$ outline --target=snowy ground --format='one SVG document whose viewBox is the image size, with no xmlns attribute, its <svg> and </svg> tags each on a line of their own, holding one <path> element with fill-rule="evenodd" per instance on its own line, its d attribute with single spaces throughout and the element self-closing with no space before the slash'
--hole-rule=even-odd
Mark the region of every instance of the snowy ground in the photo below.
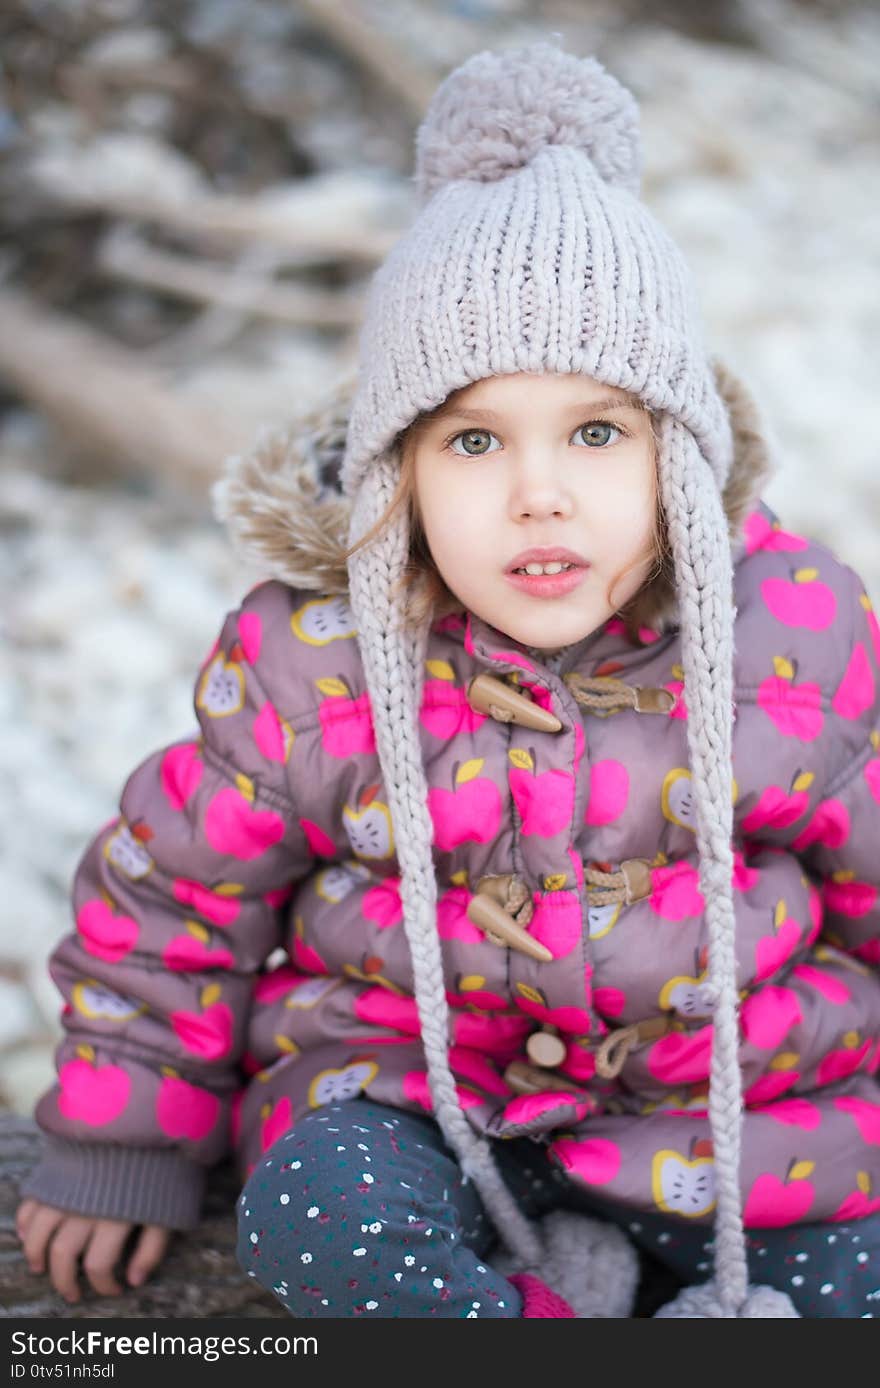
<svg viewBox="0 0 880 1388">
<path fill-rule="evenodd" d="M 764 53 L 724 44 L 699 43 L 671 30 L 620 30 L 598 24 L 591 40 L 576 12 L 566 33 L 574 51 L 594 51 L 636 92 L 642 108 L 646 155 L 645 195 L 691 259 L 702 296 L 710 343 L 739 371 L 759 398 L 782 465 L 767 495 L 787 525 L 827 541 L 862 574 L 876 605 L 880 605 L 880 476 L 875 401 L 880 362 L 880 105 L 880 14 L 854 10 L 831 25 L 792 5 L 762 2 L 750 8 L 767 28 Z M 115 811 L 117 792 L 141 756 L 192 729 L 191 690 L 196 664 L 216 636 L 224 612 L 258 576 L 241 567 L 206 508 L 187 506 L 171 494 L 94 480 L 78 484 L 50 432 L 23 410 L 10 415 L 0 437 L 0 586 L 6 597 L 0 612 L 0 762 L 5 792 L 0 803 L 0 857 L 5 903 L 0 930 L 0 1103 L 24 1113 L 50 1081 L 60 999 L 46 972 L 46 954 L 69 925 L 70 876 L 89 836 Z M 176 388 L 234 413 L 242 444 L 262 426 L 286 419 L 293 390 L 306 395 L 336 364 L 326 339 L 278 328 L 240 334 L 177 382 Z M 460 26 L 448 40 L 450 63 L 487 44 L 478 24 L 467 42 Z M 516 35 L 542 31 L 520 17 Z"/>
</svg>

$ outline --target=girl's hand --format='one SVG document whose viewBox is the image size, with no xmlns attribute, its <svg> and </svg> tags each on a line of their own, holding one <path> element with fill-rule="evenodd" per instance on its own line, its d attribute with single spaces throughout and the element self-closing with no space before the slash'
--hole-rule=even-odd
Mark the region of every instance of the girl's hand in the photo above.
<svg viewBox="0 0 880 1388">
<path fill-rule="evenodd" d="M 31 1272 L 38 1274 L 45 1272 L 48 1246 L 48 1270 L 52 1286 L 71 1304 L 80 1299 L 77 1276 L 78 1262 L 82 1257 L 82 1268 L 95 1291 L 104 1296 L 120 1295 L 122 1290 L 114 1271 L 129 1233 L 137 1226 L 131 1221 L 81 1215 L 60 1209 L 28 1197 L 20 1203 L 16 1216 L 16 1229 Z M 171 1230 L 157 1225 L 144 1225 L 127 1266 L 126 1277 L 131 1286 L 140 1286 L 162 1261 L 170 1241 Z"/>
</svg>

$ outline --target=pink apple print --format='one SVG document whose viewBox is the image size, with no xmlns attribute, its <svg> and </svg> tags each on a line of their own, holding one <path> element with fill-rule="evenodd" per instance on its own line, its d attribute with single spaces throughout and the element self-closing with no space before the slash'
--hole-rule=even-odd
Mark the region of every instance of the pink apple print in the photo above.
<svg viewBox="0 0 880 1388">
<path fill-rule="evenodd" d="M 880 756 L 871 759 L 866 765 L 864 769 L 864 777 L 873 798 L 880 805 Z"/>
<path fill-rule="evenodd" d="M 231 1008 L 226 1003 L 214 1002 L 198 1014 L 183 1011 L 171 1012 L 170 1018 L 174 1031 L 181 1043 L 187 1050 L 208 1060 L 216 1060 L 228 1054 L 232 1047 L 234 1018 Z"/>
<path fill-rule="evenodd" d="M 366 1023 L 390 1028 L 404 1033 L 410 1036 L 419 1036 L 420 1024 L 415 998 L 398 995 L 381 986 L 367 986 L 354 1000 L 353 1010 L 357 1018 Z"/>
<path fill-rule="evenodd" d="M 427 680 L 424 684 L 419 718 L 422 726 L 432 735 L 444 741 L 456 736 L 474 732 L 485 722 L 487 716 L 471 707 L 468 701 L 466 689 L 453 683 L 454 674 L 449 666 L 449 677 Z"/>
<path fill-rule="evenodd" d="M 818 684 L 809 682 L 795 683 L 796 666 L 783 657 L 774 657 L 775 674 L 761 682 L 758 689 L 757 702 L 783 736 L 796 738 L 803 742 L 813 742 L 820 734 L 824 724 L 824 714 L 821 706 L 822 692 Z"/>
<path fill-rule="evenodd" d="M 709 1077 L 713 1035 L 712 1025 L 706 1025 L 693 1033 L 672 1032 L 654 1043 L 648 1054 L 648 1069 L 655 1078 L 671 1086 L 699 1082 Z"/>
<path fill-rule="evenodd" d="M 438 634 L 461 631 L 465 626 L 465 619 L 462 611 L 457 611 L 439 618 L 432 623 L 431 630 Z"/>
<path fill-rule="evenodd" d="M 765 984 L 761 989 L 746 998 L 740 1009 L 740 1022 L 743 1034 L 747 1042 L 759 1049 L 775 1049 L 789 1033 L 793 1027 L 803 1021 L 800 1004 L 796 993 L 789 988 Z"/>
<path fill-rule="evenodd" d="M 675 702 L 668 715 L 672 719 L 686 720 L 688 716 L 684 681 L 680 678 L 666 683 L 664 687 L 674 696 Z"/>
<path fill-rule="evenodd" d="M 215 968 L 233 969 L 235 965 L 235 956 L 228 950 L 223 948 L 211 950 L 207 942 L 190 933 L 174 936 L 162 950 L 162 960 L 166 967 L 173 971 L 193 971 Z"/>
<path fill-rule="evenodd" d="M 749 891 L 756 885 L 760 878 L 760 870 L 749 867 L 741 850 L 734 849 L 733 856 L 734 864 L 732 876 L 732 884 L 735 890 L 745 892 Z"/>
<path fill-rule="evenodd" d="M 856 643 L 852 651 L 845 673 L 832 699 L 832 708 L 840 717 L 850 720 L 859 718 L 873 704 L 875 697 L 875 684 L 868 655 L 862 643 Z"/>
<path fill-rule="evenodd" d="M 260 856 L 284 836 L 285 824 L 281 816 L 273 811 L 254 811 L 248 797 L 237 788 L 227 787 L 217 793 L 208 804 L 204 822 L 205 836 L 215 852 L 229 855 L 244 861 L 252 860 Z"/>
<path fill-rule="evenodd" d="M 319 679 L 316 683 L 319 689 L 325 696 L 318 709 L 322 730 L 322 744 L 325 751 L 332 756 L 346 758 L 357 753 L 371 754 L 376 752 L 375 736 L 369 692 L 365 692 L 355 698 L 350 697 L 351 690 L 341 677 Z"/>
<path fill-rule="evenodd" d="M 813 1164 L 809 1162 L 792 1162 L 785 1179 L 781 1181 L 772 1173 L 765 1173 L 757 1178 L 748 1194 L 743 1213 L 745 1227 L 760 1228 L 781 1227 L 802 1221 L 813 1203 L 815 1193 L 813 1185 L 805 1178 L 811 1172 Z"/>
<path fill-rule="evenodd" d="M 617 1144 L 607 1139 L 597 1138 L 582 1140 L 563 1136 L 549 1147 L 549 1155 L 568 1171 L 589 1185 L 606 1185 L 616 1177 L 621 1165 L 621 1151 Z"/>
<path fill-rule="evenodd" d="M 612 758 L 593 763 L 589 775 L 589 799 L 583 823 L 589 826 L 597 826 L 609 823 L 620 817 L 626 806 L 629 794 L 629 774 L 623 763 Z"/>
<path fill-rule="evenodd" d="M 470 977 L 467 981 L 468 985 L 465 989 L 462 985 L 465 979 L 460 978 L 457 982 L 457 991 L 451 990 L 446 990 L 446 996 L 449 1006 L 455 1009 L 469 1007 L 479 1008 L 483 1011 L 488 1012 L 503 1010 L 508 1006 L 508 999 L 501 994 L 493 992 L 482 986 L 476 986 Z"/>
<path fill-rule="evenodd" d="M 880 624 L 874 611 L 870 600 L 866 593 L 861 593 L 859 600 L 865 611 L 867 622 L 872 639 L 875 661 L 880 665 Z"/>
<path fill-rule="evenodd" d="M 284 905 L 292 896 L 293 889 L 291 885 L 285 885 L 285 886 L 271 890 L 263 894 L 263 899 L 272 909 L 277 909 Z"/>
<path fill-rule="evenodd" d="M 549 712 L 553 712 L 553 696 L 551 690 L 545 686 L 520 677 L 519 687 L 528 692 L 535 704 Z M 582 731 L 577 726 L 574 732 Z"/>
<path fill-rule="evenodd" d="M 128 1105 L 131 1089 L 131 1078 L 126 1070 L 113 1064 L 99 1065 L 81 1056 L 62 1065 L 58 1073 L 60 1088 L 57 1101 L 60 1113 L 69 1120 L 82 1122 L 91 1127 L 103 1126 L 118 1118 Z"/>
<path fill-rule="evenodd" d="M 553 1090 L 549 1092 L 519 1096 L 510 1101 L 505 1107 L 502 1120 L 509 1125 L 530 1123 L 548 1113 L 557 1112 L 562 1108 L 574 1107 L 574 1121 L 580 1121 L 596 1108 L 595 1101 L 583 1094 L 578 1094 L 574 1089 L 570 1092 Z"/>
<path fill-rule="evenodd" d="M 580 944 L 583 932 L 581 903 L 577 892 L 560 890 L 536 897 L 533 912 L 528 928 L 529 934 L 550 951 L 554 959 L 563 958 Z"/>
<path fill-rule="evenodd" d="M 165 1076 L 159 1086 L 156 1104 L 156 1118 L 159 1126 L 166 1135 L 175 1138 L 186 1138 L 197 1141 L 208 1135 L 214 1127 L 220 1112 L 220 1101 L 217 1096 L 204 1089 L 191 1084 L 176 1076 Z"/>
<path fill-rule="evenodd" d="M 100 898 L 92 898 L 84 903 L 77 914 L 76 922 L 82 946 L 89 954 L 109 962 L 118 962 L 134 948 L 139 932 L 139 925 L 132 917 L 116 913 L 106 901 Z"/>
<path fill-rule="evenodd" d="M 312 821 L 302 818 L 299 823 L 306 838 L 311 852 L 316 856 L 334 858 L 336 851 L 335 843 L 328 834 Z"/>
<path fill-rule="evenodd" d="M 872 1185 L 870 1175 L 866 1172 L 860 1170 L 857 1174 L 857 1189 L 846 1196 L 843 1202 L 834 1213 L 828 1216 L 831 1221 L 838 1222 L 860 1219 L 880 1210 L 880 1195 L 872 1198 L 871 1193 Z"/>
<path fill-rule="evenodd" d="M 855 957 L 866 963 L 880 965 L 880 938 L 876 938 L 857 946 L 853 946 L 852 952 Z"/>
<path fill-rule="evenodd" d="M 576 1041 L 571 1041 L 568 1046 L 566 1058 L 558 1073 L 579 1083 L 583 1083 L 594 1078 L 596 1073 L 595 1055 Z"/>
<path fill-rule="evenodd" d="M 817 991 L 829 1002 L 834 1005 L 845 1005 L 852 997 L 849 989 L 839 978 L 824 970 L 804 963 L 795 966 L 791 972 L 791 977 L 795 977 Z"/>
<path fill-rule="evenodd" d="M 267 700 L 263 704 L 254 720 L 252 729 L 255 743 L 263 756 L 268 760 L 277 762 L 283 765 L 287 762 L 292 744 L 289 727 L 286 728 L 273 704 Z"/>
<path fill-rule="evenodd" d="M 261 1114 L 262 1121 L 261 1128 L 261 1148 L 264 1153 L 292 1127 L 292 1107 L 290 1098 L 285 1095 L 276 1102 L 274 1106 L 270 1108 L 268 1104 L 264 1105 Z"/>
<path fill-rule="evenodd" d="M 773 1070 L 758 1078 L 744 1094 L 744 1101 L 747 1107 L 757 1107 L 765 1104 L 769 1104 L 794 1086 L 800 1078 L 799 1072 L 792 1070 Z"/>
<path fill-rule="evenodd" d="M 755 956 L 756 962 L 754 982 L 761 982 L 775 974 L 797 949 L 801 940 L 801 925 L 787 914 L 784 901 L 779 901 L 771 918 L 774 933 L 763 937 L 757 942 Z"/>
<path fill-rule="evenodd" d="M 614 1019 L 621 1015 L 626 1005 L 626 994 L 619 989 L 611 987 L 596 987 L 593 997 L 596 1009 L 604 1017 Z"/>
<path fill-rule="evenodd" d="M 816 1082 L 820 1085 L 830 1084 L 846 1077 L 860 1069 L 873 1048 L 873 1039 L 869 1037 L 859 1045 L 859 1034 L 854 1031 L 846 1034 L 843 1038 L 843 1047 L 829 1052 L 820 1063 L 816 1072 Z"/>
<path fill-rule="evenodd" d="M 511 1016 L 497 1016 L 466 1010 L 458 1010 L 453 1013 L 453 1033 L 455 1043 L 479 1050 L 487 1055 L 496 1056 L 506 1062 L 514 1058 L 532 1028 L 531 1024 L 525 1017 Z"/>
<path fill-rule="evenodd" d="M 853 1096 L 841 1096 L 833 1099 L 834 1108 L 850 1115 L 854 1120 L 865 1143 L 880 1146 L 880 1101 L 876 1102 L 866 1100 Z"/>
<path fill-rule="evenodd" d="M 254 612 L 242 612 L 238 619 L 238 629 L 242 656 L 249 664 L 254 665 L 259 657 L 262 639 L 262 624 L 260 616 Z"/>
<path fill-rule="evenodd" d="M 453 790 L 437 787 L 428 792 L 428 807 L 432 818 L 436 846 L 443 851 L 450 851 L 464 842 L 486 843 L 494 839 L 498 831 L 502 812 L 502 804 L 500 792 L 495 782 L 479 774 L 485 763 L 485 759 L 481 758 L 454 764 L 452 774 Z"/>
<path fill-rule="evenodd" d="M 483 932 L 468 919 L 466 912 L 472 895 L 465 886 L 456 886 L 443 893 L 437 904 L 437 928 L 440 939 L 458 939 L 471 944 L 480 943 L 485 937 Z"/>
<path fill-rule="evenodd" d="M 802 831 L 792 842 L 792 849 L 798 854 L 815 843 L 819 843 L 831 849 L 839 849 L 846 843 L 850 835 L 851 825 L 849 811 L 843 802 L 835 799 L 828 799 L 820 802 L 810 820 Z"/>
<path fill-rule="evenodd" d="M 304 923 L 301 917 L 297 917 L 294 926 L 294 933 L 290 946 L 290 954 L 294 962 L 299 969 L 309 974 L 325 975 L 329 972 L 325 962 L 315 949 L 304 941 Z"/>
<path fill-rule="evenodd" d="M 568 825 L 573 812 L 575 791 L 575 782 L 570 772 L 558 769 L 536 773 L 535 748 L 513 748 L 508 755 L 513 766 L 508 775 L 511 792 L 522 821 L 521 831 L 524 836 L 534 834 L 544 837 L 552 837 Z"/>
<path fill-rule="evenodd" d="M 267 1006 L 281 998 L 287 996 L 301 983 L 305 981 L 304 976 L 300 971 L 289 965 L 282 965 L 258 977 L 255 982 L 252 995 L 254 1002 Z"/>
<path fill-rule="evenodd" d="M 529 985 L 518 984 L 519 994 L 514 1000 L 517 1006 L 529 1015 L 568 1034 L 582 1036 L 588 1034 L 592 1029 L 594 1021 L 587 1010 L 573 1006 L 550 1007 L 545 999 L 539 1001 L 543 996 L 539 991 Z"/>
<path fill-rule="evenodd" d="M 455 1074 L 477 1086 L 487 1093 L 507 1098 L 510 1088 L 499 1073 L 495 1065 L 485 1055 L 460 1045 L 453 1045 L 449 1051 L 449 1063 Z"/>
<path fill-rule="evenodd" d="M 376 925 L 378 929 L 386 929 L 399 923 L 403 918 L 402 900 L 400 893 L 400 877 L 393 876 L 385 879 L 365 892 L 361 900 L 361 908 L 364 918 Z"/>
<path fill-rule="evenodd" d="M 175 879 L 172 888 L 175 900 L 189 907 L 215 925 L 228 926 L 236 920 L 241 910 L 241 904 L 236 894 L 206 887 L 202 884 L 188 879 Z"/>
<path fill-rule="evenodd" d="M 778 1122 L 810 1131 L 818 1129 L 822 1123 L 821 1110 L 814 1104 L 803 1098 L 792 1098 L 788 1099 L 780 1099 L 765 1106 L 752 1105 L 752 1110 Z"/>
<path fill-rule="evenodd" d="M 796 771 L 788 791 L 776 785 L 767 786 L 750 812 L 742 818 L 740 827 L 743 834 L 750 835 L 763 828 L 778 829 L 787 828 L 806 813 L 809 807 L 809 788 L 814 780 L 813 774 Z"/>
<path fill-rule="evenodd" d="M 199 742 L 188 742 L 170 747 L 163 757 L 160 769 L 160 783 L 172 810 L 180 811 L 195 792 L 201 780 L 204 766 L 201 754 L 201 748 Z"/>
<path fill-rule="evenodd" d="M 751 554 L 757 550 L 780 551 L 799 551 L 808 548 L 808 542 L 805 538 L 782 529 L 778 523 L 772 523 L 760 512 L 756 511 L 747 516 L 743 527 L 746 544 L 746 553 Z"/>
<path fill-rule="evenodd" d="M 404 1095 L 409 1101 L 417 1103 L 429 1112 L 433 1112 L 433 1105 L 428 1074 L 423 1071 L 410 1071 L 403 1075 L 402 1086 Z M 483 1102 L 481 1097 L 465 1087 L 456 1085 L 456 1093 L 461 1109 L 469 1109 Z"/>
<path fill-rule="evenodd" d="M 680 921 L 688 917 L 701 915 L 705 908 L 705 902 L 699 888 L 699 874 L 697 868 L 681 859 L 669 866 L 654 868 L 651 873 L 652 889 L 650 904 L 652 910 L 666 920 Z"/>
<path fill-rule="evenodd" d="M 813 631 L 823 631 L 831 625 L 836 615 L 837 603 L 834 591 L 818 579 L 817 569 L 808 568 L 793 571 L 790 579 L 775 577 L 765 579 L 761 584 L 761 593 L 767 608 L 778 621 L 789 627 L 801 627 Z"/>
<path fill-rule="evenodd" d="M 878 889 L 871 884 L 847 878 L 844 881 L 826 880 L 822 885 L 822 896 L 824 904 L 828 911 L 852 918 L 857 918 L 869 913 L 873 909 L 878 897 Z"/>
</svg>

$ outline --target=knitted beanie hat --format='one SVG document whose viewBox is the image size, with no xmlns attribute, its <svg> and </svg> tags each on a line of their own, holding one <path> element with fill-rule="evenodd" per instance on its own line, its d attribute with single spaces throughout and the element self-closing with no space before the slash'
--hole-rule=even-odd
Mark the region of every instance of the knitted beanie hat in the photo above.
<svg viewBox="0 0 880 1388">
<path fill-rule="evenodd" d="M 419 413 L 437 407 L 453 390 L 494 375 L 522 372 L 580 373 L 637 395 L 659 419 L 658 474 L 673 564 L 689 717 L 687 727 L 709 955 L 707 990 L 714 1028 L 709 1105 L 717 1178 L 714 1281 L 683 1293 L 662 1316 L 795 1316 L 790 1300 L 768 1288 L 748 1288 L 738 1173 L 742 1098 L 739 1064 L 732 886 L 732 556 L 721 496 L 733 459 L 729 419 L 704 348 L 692 280 L 678 248 L 638 199 L 641 156 L 636 101 L 595 60 L 567 54 L 550 41 L 503 52 L 479 52 L 439 85 L 417 135 L 415 176 L 420 212 L 372 278 L 361 336 L 358 369 L 341 472 L 342 489 L 351 500 L 350 545 L 354 547 L 385 513 L 400 477 L 398 435 Z M 485 1140 L 472 1129 L 459 1105 L 448 1057 L 448 1012 L 436 918 L 431 822 L 417 726 L 429 624 L 407 624 L 395 589 L 409 558 L 409 519 L 399 507 L 394 519 L 348 558 L 350 595 L 371 703 L 377 748 L 397 839 L 403 910 L 435 1115 L 520 1270 L 540 1271 L 547 1255 L 538 1231 L 514 1205 Z"/>
</svg>

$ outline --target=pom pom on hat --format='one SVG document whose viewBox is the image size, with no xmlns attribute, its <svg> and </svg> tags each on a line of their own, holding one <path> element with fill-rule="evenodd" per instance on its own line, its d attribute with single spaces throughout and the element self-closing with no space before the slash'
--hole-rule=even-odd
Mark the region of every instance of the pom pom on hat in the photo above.
<svg viewBox="0 0 880 1388">
<path fill-rule="evenodd" d="M 638 194 L 641 168 L 638 107 L 632 95 L 593 58 L 578 58 L 544 41 L 501 53 L 483 51 L 472 56 L 445 79 L 433 96 L 416 138 L 415 182 L 418 193 L 424 202 L 445 182 L 462 179 L 494 183 L 528 164 L 541 149 L 553 145 L 574 147 L 587 155 L 604 181 Z"/>
</svg>

